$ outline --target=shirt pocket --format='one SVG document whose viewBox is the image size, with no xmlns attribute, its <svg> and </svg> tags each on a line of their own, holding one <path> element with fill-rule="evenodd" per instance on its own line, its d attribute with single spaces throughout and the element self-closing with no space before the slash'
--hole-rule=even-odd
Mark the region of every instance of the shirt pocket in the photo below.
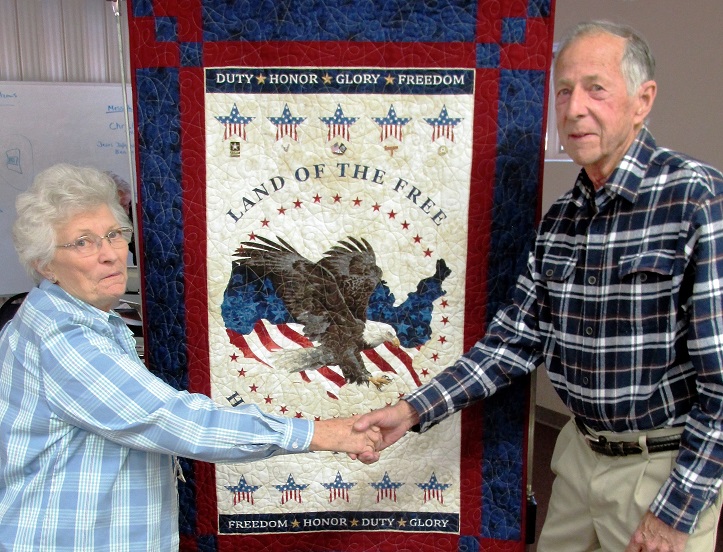
<svg viewBox="0 0 723 552">
<path fill-rule="evenodd" d="M 549 284 L 562 283 L 570 279 L 575 269 L 577 259 L 575 255 L 563 255 L 549 252 L 542 258 L 540 279 Z"/>
<path fill-rule="evenodd" d="M 628 255 L 622 255 L 618 263 L 618 275 L 620 283 L 620 292 L 615 303 L 615 309 L 623 335 L 628 335 L 632 343 L 639 344 L 646 353 L 646 360 L 651 366 L 658 365 L 664 366 L 670 363 L 674 347 L 672 330 L 676 315 L 673 287 L 673 276 L 675 261 L 675 252 L 670 250 L 649 250 Z"/>
</svg>

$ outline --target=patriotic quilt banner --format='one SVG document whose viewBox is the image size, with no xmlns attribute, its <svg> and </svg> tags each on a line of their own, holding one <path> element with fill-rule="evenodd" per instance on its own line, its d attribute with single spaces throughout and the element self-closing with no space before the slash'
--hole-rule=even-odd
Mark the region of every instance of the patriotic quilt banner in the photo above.
<svg viewBox="0 0 723 552">
<path fill-rule="evenodd" d="M 536 220 L 552 18 L 551 2 L 455 1 L 424 3 L 318 1 L 258 4 L 239 0 L 135 1 L 129 14 L 138 153 L 146 342 L 148 366 L 176 387 L 207 394 L 221 405 L 253 404 L 270 413 L 313 420 L 357 414 L 391 404 L 437 375 L 477 339 L 513 284 Z M 334 453 L 288 455 L 246 464 L 220 465 L 183 461 L 186 483 L 180 484 L 182 550 L 523 550 L 525 542 L 525 466 L 528 396 L 524 381 L 487 402 L 451 417 L 422 435 L 409 435 L 383 453 L 379 463 L 366 466 Z"/>
</svg>

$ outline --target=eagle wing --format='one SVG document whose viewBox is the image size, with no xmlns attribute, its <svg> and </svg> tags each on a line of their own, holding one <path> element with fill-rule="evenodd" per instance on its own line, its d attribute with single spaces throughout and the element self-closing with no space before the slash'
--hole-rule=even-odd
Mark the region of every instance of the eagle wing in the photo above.
<svg viewBox="0 0 723 552">
<path fill-rule="evenodd" d="M 349 236 L 346 241 L 341 241 L 326 252 L 318 264 L 327 270 L 334 277 L 352 315 L 357 319 L 362 321 L 366 321 L 366 312 L 371 295 L 381 281 L 382 271 L 376 263 L 376 257 L 372 247 L 364 238 L 357 239 Z"/>
<path fill-rule="evenodd" d="M 256 242 L 242 242 L 237 253 L 237 263 L 246 267 L 262 279 L 269 279 L 294 320 L 304 325 L 304 334 L 312 340 L 324 342 L 323 337 L 332 326 L 337 326 L 335 333 L 349 334 L 345 338 L 353 338 L 364 329 L 359 330 L 334 277 L 328 270 L 304 257 L 283 239 L 277 237 L 278 243 L 259 236 Z"/>
</svg>

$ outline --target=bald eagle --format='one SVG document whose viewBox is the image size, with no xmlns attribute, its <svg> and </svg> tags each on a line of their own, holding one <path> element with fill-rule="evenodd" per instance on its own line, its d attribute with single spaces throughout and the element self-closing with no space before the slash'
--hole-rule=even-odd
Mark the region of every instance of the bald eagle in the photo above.
<svg viewBox="0 0 723 552">
<path fill-rule="evenodd" d="M 366 312 L 370 296 L 382 279 L 382 271 L 377 265 L 373 249 L 366 240 L 349 237 L 325 252 L 320 260 L 315 263 L 304 257 L 285 241 L 277 237 L 278 243 L 257 235 L 258 242 L 242 242 L 236 253 L 236 262 L 250 270 L 262 280 L 268 279 L 294 320 L 303 325 L 304 336 L 319 345 L 306 349 L 284 351 L 276 356 L 275 365 L 290 372 L 313 370 L 329 365 L 338 365 L 348 383 L 372 383 L 378 390 L 392 381 L 385 375 L 374 377 L 366 369 L 360 352 L 387 342 L 399 347 L 399 341 L 393 328 L 388 324 L 367 320 Z"/>
</svg>

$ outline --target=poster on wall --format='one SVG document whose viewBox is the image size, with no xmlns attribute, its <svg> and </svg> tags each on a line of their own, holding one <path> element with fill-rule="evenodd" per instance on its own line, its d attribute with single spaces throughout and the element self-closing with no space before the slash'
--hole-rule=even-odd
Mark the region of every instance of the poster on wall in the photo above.
<svg viewBox="0 0 723 552">
<path fill-rule="evenodd" d="M 474 72 L 466 69 L 299 68 L 206 68 L 206 218 L 211 396 L 222 401 L 252 403 L 275 413 L 314 419 L 353 415 L 391 404 L 432 377 L 463 353 L 466 256 L 474 100 Z M 456 418 L 394 449 L 377 464 L 363 471 L 344 455 L 316 454 L 302 460 L 287 455 L 251 464 L 215 467 L 220 533 L 350 529 L 459 532 L 461 419 Z"/>
<path fill-rule="evenodd" d="M 481 336 L 494 311 L 507 299 L 535 229 L 552 32 L 552 1 L 473 0 L 407 3 L 374 0 L 350 3 L 334 0 L 267 4 L 236 0 L 136 0 L 129 3 L 129 28 L 141 210 L 140 224 L 147 364 L 152 371 L 178 388 L 209 395 L 221 406 L 252 404 L 269 413 L 312 420 L 359 414 L 391 404 L 433 379 Z M 408 434 L 369 466 L 329 452 L 294 455 L 243 464 L 213 465 L 181 459 L 186 482 L 180 484 L 181 550 L 206 552 L 245 549 L 276 551 L 416 550 L 420 552 L 470 550 L 521 551 L 525 549 L 528 382 L 522 382 L 420 434 Z"/>
</svg>

